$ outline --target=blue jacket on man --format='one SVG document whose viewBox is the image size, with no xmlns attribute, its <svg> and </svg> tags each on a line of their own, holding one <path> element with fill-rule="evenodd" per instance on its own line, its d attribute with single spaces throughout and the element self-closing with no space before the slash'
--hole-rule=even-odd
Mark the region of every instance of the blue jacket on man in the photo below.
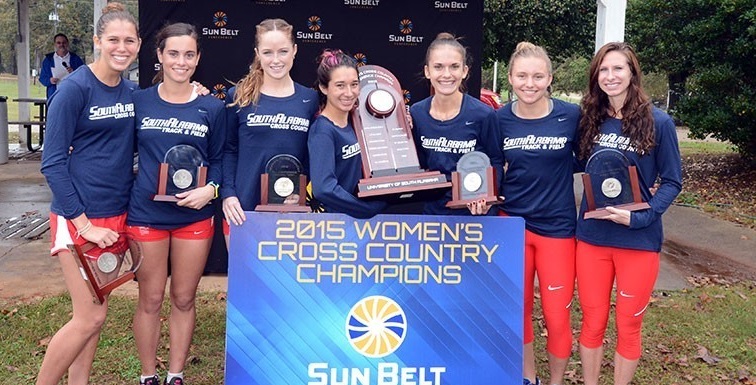
<svg viewBox="0 0 756 385">
<path fill-rule="evenodd" d="M 54 93 L 57 88 L 56 84 L 51 83 L 50 79 L 52 78 L 52 69 L 55 62 L 54 58 L 55 52 L 50 53 L 45 55 L 42 64 L 41 72 L 39 78 L 40 82 L 47 87 L 46 94 L 47 99 L 49 100 L 50 96 Z M 84 65 L 83 60 L 77 55 L 69 51 L 70 57 L 70 63 L 67 64 L 74 70 L 80 66 Z"/>
</svg>

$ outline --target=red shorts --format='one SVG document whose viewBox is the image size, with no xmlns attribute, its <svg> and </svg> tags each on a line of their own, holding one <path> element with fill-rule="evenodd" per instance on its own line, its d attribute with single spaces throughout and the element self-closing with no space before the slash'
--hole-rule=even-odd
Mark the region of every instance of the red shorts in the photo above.
<svg viewBox="0 0 756 385">
<path fill-rule="evenodd" d="M 50 212 L 51 246 L 51 256 L 57 255 L 61 251 L 67 250 L 69 245 L 77 244 L 82 245 L 88 241 L 77 235 L 77 230 L 70 220 L 67 220 L 63 217 Z M 93 226 L 108 228 L 123 234 L 126 230 L 126 213 L 120 215 L 112 217 L 90 219 Z"/>
<path fill-rule="evenodd" d="M 174 238 L 194 240 L 199 240 L 212 238 L 214 233 L 214 226 L 213 217 L 200 221 L 191 224 L 180 228 L 169 230 L 157 229 L 146 226 L 127 226 L 127 231 L 132 239 L 142 242 L 147 242 L 158 241 L 170 238 Z"/>
</svg>

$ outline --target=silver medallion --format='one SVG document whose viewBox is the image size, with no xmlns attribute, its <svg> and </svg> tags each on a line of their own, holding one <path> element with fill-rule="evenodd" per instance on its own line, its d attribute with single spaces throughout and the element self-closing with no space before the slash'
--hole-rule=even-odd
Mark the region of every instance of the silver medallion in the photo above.
<svg viewBox="0 0 756 385">
<path fill-rule="evenodd" d="M 188 170 L 184 169 L 178 169 L 173 175 L 172 179 L 175 186 L 180 189 L 184 189 L 190 187 L 193 181 L 193 176 Z"/>
<path fill-rule="evenodd" d="M 117 268 L 118 260 L 115 254 L 108 252 L 104 252 L 97 260 L 97 266 L 100 271 L 106 274 L 113 272 Z"/>
<path fill-rule="evenodd" d="M 274 190 L 276 194 L 282 197 L 287 197 L 293 193 L 295 186 L 293 182 L 290 178 L 286 177 L 282 177 L 277 179 L 274 183 Z"/>
<path fill-rule="evenodd" d="M 478 190 L 483 184 L 483 180 L 481 176 L 477 172 L 473 172 L 468 174 L 464 177 L 463 184 L 465 190 L 470 192 L 474 192 Z"/>
<path fill-rule="evenodd" d="M 611 198 L 616 198 L 621 194 L 622 190 L 622 186 L 619 180 L 615 178 L 606 178 L 601 185 L 601 190 L 604 196 Z"/>
</svg>

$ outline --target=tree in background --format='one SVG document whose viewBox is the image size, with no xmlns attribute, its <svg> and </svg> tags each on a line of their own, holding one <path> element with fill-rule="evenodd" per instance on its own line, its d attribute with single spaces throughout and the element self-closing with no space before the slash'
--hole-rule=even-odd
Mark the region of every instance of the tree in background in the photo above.
<svg viewBox="0 0 756 385">
<path fill-rule="evenodd" d="M 596 2 L 583 0 L 484 0 L 484 19 L 483 23 L 484 37 L 483 50 L 484 62 L 491 63 L 497 60 L 508 61 L 518 42 L 525 40 L 544 47 L 554 61 L 559 62 L 575 54 L 589 57 L 593 52 L 595 38 Z"/>
<path fill-rule="evenodd" d="M 576 93 L 581 94 L 586 91 L 588 80 L 588 74 L 590 63 L 590 58 L 583 55 L 574 55 L 568 58 L 558 65 L 554 70 L 552 85 L 553 90 L 567 94 Z"/>
<path fill-rule="evenodd" d="M 673 115 L 689 126 L 692 136 L 701 139 L 711 134 L 717 139 L 730 141 L 752 165 L 756 166 L 756 82 L 753 74 L 753 65 L 756 61 L 756 2 L 752 0 L 630 0 L 628 4 L 627 21 L 627 40 L 634 45 L 646 70 L 651 69 L 666 72 L 669 76 L 672 101 L 679 96 L 679 101 L 671 106 Z"/>
</svg>

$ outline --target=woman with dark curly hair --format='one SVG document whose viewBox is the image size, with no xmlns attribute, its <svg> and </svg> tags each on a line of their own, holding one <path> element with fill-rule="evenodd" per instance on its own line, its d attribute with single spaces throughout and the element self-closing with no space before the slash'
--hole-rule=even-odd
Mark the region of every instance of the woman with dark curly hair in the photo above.
<svg viewBox="0 0 756 385">
<path fill-rule="evenodd" d="M 585 385 L 598 385 L 603 354 L 603 339 L 610 309 L 612 286 L 616 279 L 616 313 L 617 345 L 614 357 L 614 384 L 628 384 L 632 380 L 641 352 L 641 332 L 642 320 L 659 271 L 659 254 L 663 238 L 661 217 L 681 190 L 681 163 L 674 122 L 666 113 L 654 107 L 642 87 L 642 73 L 634 50 L 627 43 L 615 42 L 603 46 L 595 55 L 590 65 L 588 93 L 583 97 L 579 157 L 584 161 L 599 150 L 614 149 L 620 151 L 637 170 L 642 198 L 651 208 L 636 211 L 607 207 L 608 216 L 594 219 L 583 219 L 587 208 L 585 196 L 582 201 L 577 226 L 576 270 L 579 296 L 583 317 L 579 343 Z M 650 189 L 659 179 L 659 186 L 653 196 Z"/>
</svg>

